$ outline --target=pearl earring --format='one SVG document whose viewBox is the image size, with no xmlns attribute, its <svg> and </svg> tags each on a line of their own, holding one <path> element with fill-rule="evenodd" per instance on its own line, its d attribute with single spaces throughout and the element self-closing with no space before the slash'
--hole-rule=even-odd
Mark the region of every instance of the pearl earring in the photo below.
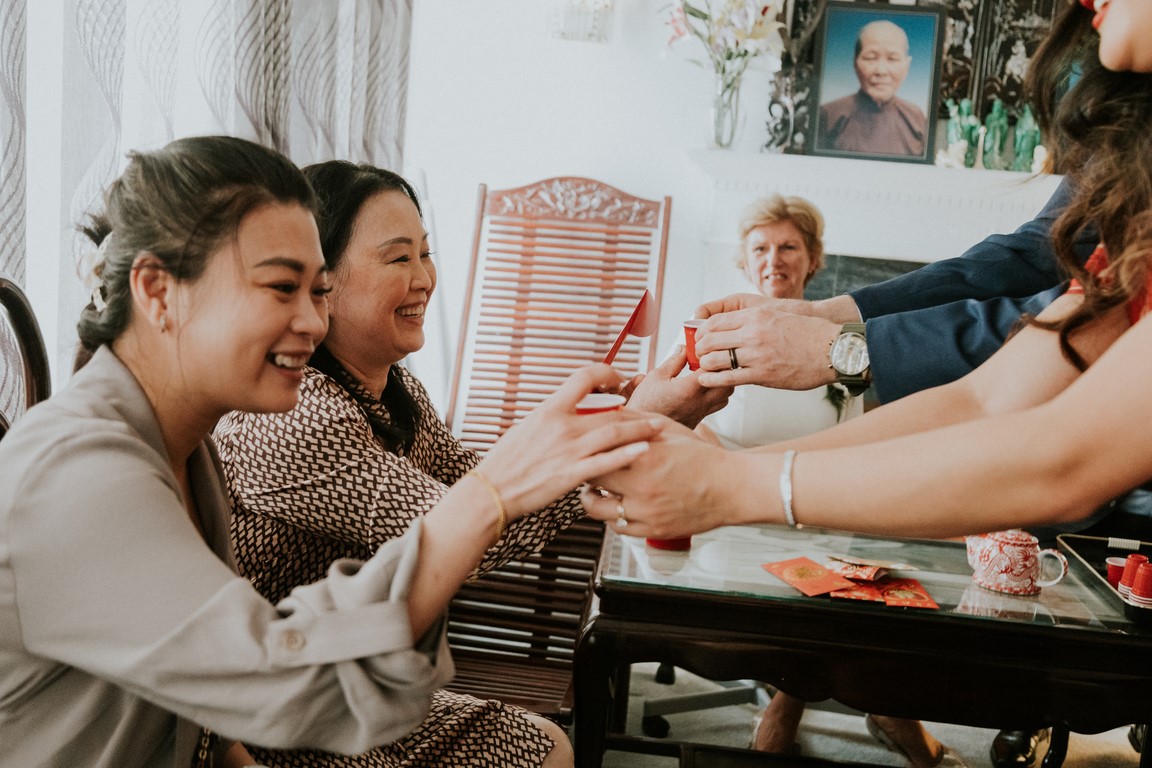
<svg viewBox="0 0 1152 768">
<path fill-rule="evenodd" d="M 160 331 L 162 334 L 167 332 L 168 328 L 168 323 L 166 314 L 162 313 L 160 317 Z"/>
</svg>

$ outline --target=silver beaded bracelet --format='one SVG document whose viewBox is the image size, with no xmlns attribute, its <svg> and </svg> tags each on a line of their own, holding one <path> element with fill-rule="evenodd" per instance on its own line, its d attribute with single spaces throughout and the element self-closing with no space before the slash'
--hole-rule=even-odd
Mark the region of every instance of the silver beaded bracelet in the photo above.
<svg viewBox="0 0 1152 768">
<path fill-rule="evenodd" d="M 780 496 L 786 521 L 789 526 L 795 528 L 800 527 L 796 521 L 793 509 L 793 494 L 792 471 L 797 451 L 790 449 L 785 452 L 779 482 Z"/>
</svg>

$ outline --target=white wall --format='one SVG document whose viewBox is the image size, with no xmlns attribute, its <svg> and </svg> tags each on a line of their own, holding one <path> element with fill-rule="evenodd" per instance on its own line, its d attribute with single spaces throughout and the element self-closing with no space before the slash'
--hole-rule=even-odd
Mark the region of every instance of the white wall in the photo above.
<svg viewBox="0 0 1152 768">
<path fill-rule="evenodd" d="M 712 73 L 692 60 L 704 57 L 698 41 L 688 38 L 669 50 L 663 20 L 668 0 L 616 0 L 609 38 L 604 44 L 554 39 L 549 24 L 559 0 L 415 0 L 405 145 L 407 174 L 425 183 L 440 279 L 425 349 L 410 360 L 440 407 L 444 408 L 471 245 L 477 186 L 511 187 L 558 175 L 590 176 L 647 199 L 671 194 L 673 203 L 658 349 L 667 349 L 679 336 L 679 324 L 700 302 L 748 287 L 733 265 L 735 213 L 754 197 L 776 191 L 807 196 L 825 211 L 827 246 L 836 253 L 929 261 L 954 256 L 990 233 L 1009 231 L 1033 216 L 1049 197 L 1057 179 L 1030 180 L 1027 175 L 903 164 L 755 154 L 765 136 L 768 72 L 749 70 L 742 92 L 744 124 L 732 149 L 709 151 Z"/>
<path fill-rule="evenodd" d="M 424 188 L 440 274 L 426 348 L 411 361 L 441 408 L 445 405 L 471 243 L 477 186 L 510 187 L 557 175 L 590 176 L 642 197 L 673 196 L 668 259 L 662 303 L 659 349 L 665 349 L 679 337 L 679 324 L 701 301 L 745 287 L 713 222 L 713 206 L 734 203 L 736 189 L 749 200 L 764 191 L 757 183 L 719 181 L 714 166 L 707 173 L 699 163 L 710 142 L 709 112 L 714 82 L 710 71 L 693 63 L 703 52 L 694 39 L 669 50 L 663 16 L 668 0 L 617 0 L 606 43 L 555 39 L 551 27 L 557 0 L 414 0 L 404 171 Z M 60 165 L 62 11 L 56 3 L 30 3 L 28 54 L 29 113 L 28 238 L 28 289 L 47 340 L 58 339 L 75 321 L 76 309 L 62 306 L 59 259 L 59 173 L 31 172 Z M 743 89 L 744 124 L 729 159 L 705 158 L 704 165 L 738 166 L 741 177 L 765 167 L 766 158 L 748 158 L 762 139 L 767 73 L 749 70 Z M 848 216 L 829 216 L 828 240 L 837 238 L 837 227 L 852 228 Z M 889 175 L 907 167 L 900 180 L 929 169 L 890 164 Z M 68 372 L 56 370 L 53 385 L 62 386 Z M 764 186 L 784 177 L 767 169 Z M 714 196 L 714 184 L 728 191 Z"/>
<path fill-rule="evenodd" d="M 555 175 L 590 176 L 642 197 L 673 196 L 669 251 L 662 310 L 661 349 L 671 343 L 681 318 L 689 316 L 699 301 L 694 289 L 705 269 L 732 269 L 728 262 L 711 267 L 702 262 L 700 246 L 709 223 L 712 181 L 685 153 L 707 147 L 712 83 L 711 73 L 687 60 L 703 52 L 689 40 L 670 53 L 660 11 L 666 0 L 617 0 L 608 42 L 596 43 L 554 39 L 549 28 L 551 0 L 415 0 L 405 154 L 409 172 L 423 170 L 431 206 L 440 282 L 427 346 L 412 362 L 442 407 L 449 351 L 454 351 L 474 219 L 477 187 L 482 181 L 495 188 L 517 186 Z M 751 115 L 742 136 L 750 150 L 756 142 Z M 758 87 L 756 74 L 745 85 L 745 97 Z"/>
</svg>

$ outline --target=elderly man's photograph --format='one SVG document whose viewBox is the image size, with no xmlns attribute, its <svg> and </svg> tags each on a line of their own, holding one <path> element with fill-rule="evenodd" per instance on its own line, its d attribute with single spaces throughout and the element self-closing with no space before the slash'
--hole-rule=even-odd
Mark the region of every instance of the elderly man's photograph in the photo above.
<svg viewBox="0 0 1152 768">
<path fill-rule="evenodd" d="M 863 11 L 837 6 L 829 9 L 825 39 L 815 148 L 819 153 L 854 154 L 895 159 L 928 160 L 930 147 L 935 88 L 933 84 L 939 60 L 938 49 L 941 27 L 936 13 Z"/>
</svg>

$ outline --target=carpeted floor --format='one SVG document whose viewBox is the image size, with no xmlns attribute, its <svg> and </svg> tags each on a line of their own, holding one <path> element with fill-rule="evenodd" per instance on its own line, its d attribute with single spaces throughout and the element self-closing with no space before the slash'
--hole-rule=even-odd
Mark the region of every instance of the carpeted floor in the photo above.
<svg viewBox="0 0 1152 768">
<path fill-rule="evenodd" d="M 805 712 L 799 736 L 802 755 L 831 760 L 897 766 L 908 765 L 902 758 L 887 750 L 869 735 L 859 714 L 810 709 Z M 757 705 L 743 704 L 701 711 L 669 715 L 670 739 L 745 748 L 751 737 L 754 717 L 759 713 Z M 1139 765 L 1139 755 L 1127 744 L 1127 728 L 1091 736 L 1072 734 L 1067 760 L 1063 764 L 1069 768 L 1126 768 Z M 629 712 L 628 733 L 639 735 L 643 701 L 648 698 L 716 689 L 716 684 L 677 669 L 675 685 L 667 686 L 654 682 L 655 664 L 643 664 L 633 667 Z M 927 728 L 940 740 L 960 755 L 971 768 L 990 768 L 989 748 L 996 731 L 945 724 L 926 723 Z M 603 763 L 605 768 L 670 768 L 677 763 L 676 759 L 609 751 Z"/>
</svg>

